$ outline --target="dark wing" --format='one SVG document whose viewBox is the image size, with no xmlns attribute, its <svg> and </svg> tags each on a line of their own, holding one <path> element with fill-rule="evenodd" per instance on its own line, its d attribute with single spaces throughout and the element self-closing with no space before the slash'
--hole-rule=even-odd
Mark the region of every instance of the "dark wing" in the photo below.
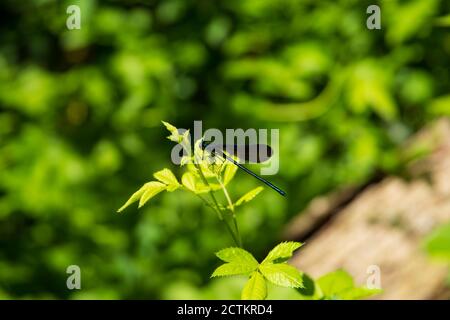
<svg viewBox="0 0 450 320">
<path fill-rule="evenodd" d="M 269 160 L 273 154 L 273 149 L 269 146 L 265 144 L 239 145 L 224 145 L 210 144 L 205 147 L 209 152 L 213 153 L 218 150 L 227 152 L 230 155 L 235 156 L 245 163 L 260 163 Z"/>
</svg>

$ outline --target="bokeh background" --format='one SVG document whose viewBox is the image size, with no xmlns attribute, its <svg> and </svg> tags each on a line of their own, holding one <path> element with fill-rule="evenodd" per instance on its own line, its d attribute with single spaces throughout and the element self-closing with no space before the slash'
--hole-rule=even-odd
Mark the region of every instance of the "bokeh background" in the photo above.
<svg viewBox="0 0 450 320">
<path fill-rule="evenodd" d="M 286 223 L 318 196 L 346 186 L 361 186 L 383 175 L 401 175 L 407 159 L 398 155 L 399 147 L 414 133 L 433 119 L 450 116 L 450 2 L 443 0 L 389 0 L 385 1 L 345 0 L 227 0 L 221 1 L 191 0 L 93 0 L 75 1 L 29 0 L 25 1 L 3 0 L 0 5 L 0 298 L 112 298 L 238 298 L 243 279 L 208 279 L 218 262 L 213 253 L 233 243 L 215 216 L 192 195 L 182 192 L 163 194 L 138 211 L 134 206 L 121 215 L 115 212 L 133 192 L 150 178 L 153 172 L 165 167 L 180 172 L 170 161 L 171 145 L 161 119 L 183 128 L 191 128 L 194 120 L 202 120 L 205 128 L 280 128 L 280 171 L 272 180 L 289 193 L 286 199 L 267 189 L 239 213 L 238 217 L 246 247 L 260 259 L 277 242 Z M 371 3 L 381 6 L 382 30 L 368 30 L 366 9 Z M 66 268 L 74 264 L 80 266 L 82 273 L 82 290 L 68 290 Z M 258 181 L 239 173 L 230 191 L 237 196 L 258 185 Z M 81 7 L 81 30 L 68 30 L 66 9 L 71 3 Z"/>
</svg>

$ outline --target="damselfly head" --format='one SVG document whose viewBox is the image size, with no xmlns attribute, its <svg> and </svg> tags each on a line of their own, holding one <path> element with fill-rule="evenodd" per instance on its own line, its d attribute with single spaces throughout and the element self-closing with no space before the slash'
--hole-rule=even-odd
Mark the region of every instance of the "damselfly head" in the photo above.
<svg viewBox="0 0 450 320">
<path fill-rule="evenodd" d="M 201 149 L 205 150 L 205 149 L 210 143 L 211 142 L 202 140 L 201 145 Z"/>
</svg>

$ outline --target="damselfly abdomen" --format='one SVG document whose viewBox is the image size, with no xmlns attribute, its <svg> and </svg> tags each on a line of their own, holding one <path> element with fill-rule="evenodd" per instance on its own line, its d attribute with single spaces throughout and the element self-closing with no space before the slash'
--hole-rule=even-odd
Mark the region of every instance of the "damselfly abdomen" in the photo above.
<svg viewBox="0 0 450 320">
<path fill-rule="evenodd" d="M 212 154 L 217 153 L 217 151 L 225 151 L 229 155 L 237 157 L 241 163 L 259 163 L 264 162 L 270 159 L 273 155 L 273 151 L 271 147 L 265 144 L 260 144 L 232 145 L 230 144 L 220 145 L 212 143 L 203 142 L 202 147 L 203 149 L 208 151 Z"/>
<path fill-rule="evenodd" d="M 210 143 L 203 141 L 201 145 L 202 149 L 208 151 L 213 156 L 219 156 L 231 162 L 247 173 L 254 177 L 284 196 L 287 194 L 285 192 L 265 179 L 259 176 L 231 157 L 233 156 L 237 157 L 240 161 L 244 161 L 246 163 L 258 163 L 266 161 L 273 155 L 273 151 L 271 147 L 265 144 L 243 145 L 221 145 Z"/>
</svg>

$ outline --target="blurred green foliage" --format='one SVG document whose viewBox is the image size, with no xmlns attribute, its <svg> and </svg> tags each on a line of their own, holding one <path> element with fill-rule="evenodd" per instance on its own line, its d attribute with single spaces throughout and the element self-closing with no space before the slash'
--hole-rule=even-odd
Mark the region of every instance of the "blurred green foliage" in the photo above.
<svg viewBox="0 0 450 320">
<path fill-rule="evenodd" d="M 169 165 L 170 146 L 166 142 L 159 121 L 167 120 L 179 127 L 189 128 L 194 120 L 203 120 L 205 127 L 230 128 L 280 128 L 280 173 L 272 180 L 289 191 L 287 200 L 267 190 L 251 205 L 243 209 L 238 218 L 245 243 L 260 260 L 276 242 L 282 226 L 315 196 L 344 186 L 363 184 L 380 172 L 398 172 L 403 165 L 396 149 L 408 136 L 434 117 L 450 115 L 450 63 L 449 2 L 444 0 L 390 0 L 382 1 L 350 0 L 251 0 L 197 1 L 181 0 L 83 0 L 78 1 L 34 0 L 24 1 L 2 0 L 0 9 L 0 298 L 238 298 L 245 279 L 220 279 L 209 282 L 208 276 L 218 264 L 212 253 L 230 244 L 230 239 L 215 217 L 195 199 L 182 193 L 163 195 L 142 210 L 120 215 L 114 213 L 133 191 L 150 177 L 152 172 Z M 82 290 L 69 291 L 66 287 L 66 267 L 73 264 L 79 265 L 82 272 Z M 382 30 L 366 29 L 366 6 L 375 3 L 381 6 Z M 82 30 L 67 30 L 66 9 L 69 4 L 79 4 L 82 15 Z M 240 174 L 234 192 L 242 193 L 258 184 L 253 179 Z"/>
</svg>

